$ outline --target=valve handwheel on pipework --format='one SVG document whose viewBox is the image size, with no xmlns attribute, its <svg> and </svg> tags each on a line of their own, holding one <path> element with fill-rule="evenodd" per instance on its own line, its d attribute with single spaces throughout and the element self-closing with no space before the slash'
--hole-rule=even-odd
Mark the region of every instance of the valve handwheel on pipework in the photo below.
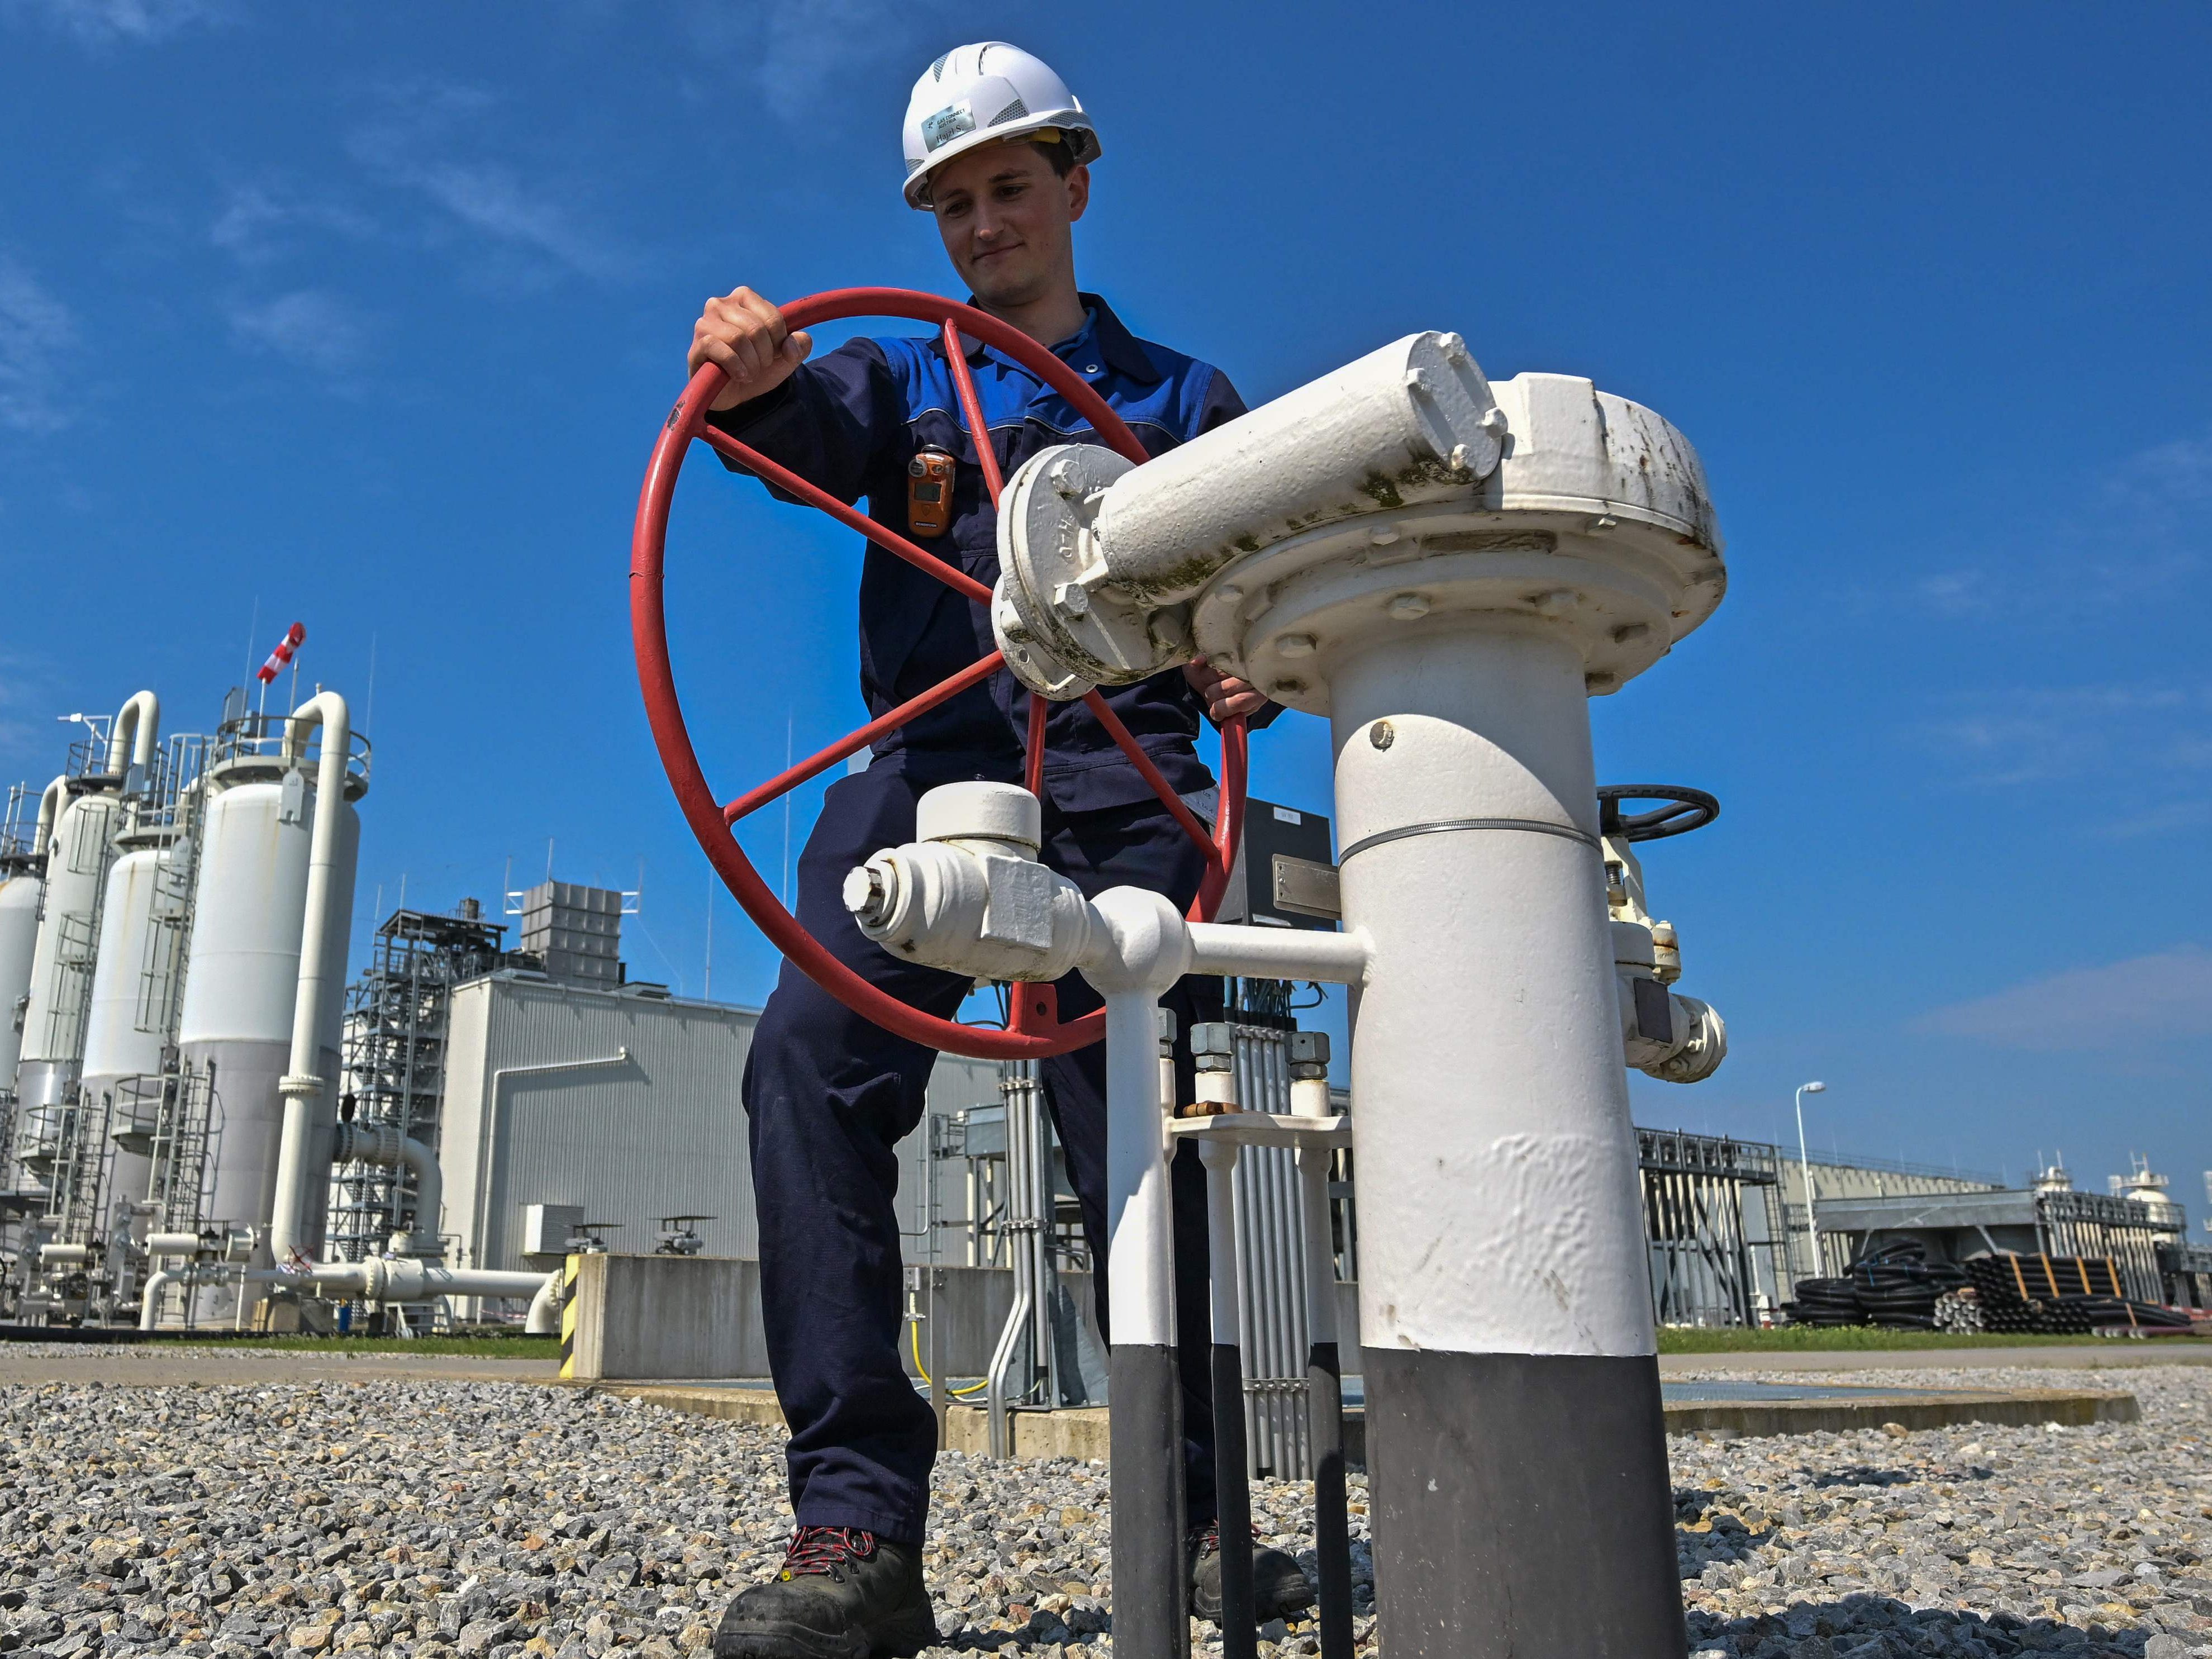
<svg viewBox="0 0 2212 1659">
<path fill-rule="evenodd" d="M 921 714 L 1007 668 L 996 651 L 726 805 L 719 804 L 701 769 L 676 690 L 667 645 L 663 579 L 667 521 L 677 476 L 692 441 L 697 440 L 988 608 L 992 592 L 981 583 L 705 422 L 708 405 L 726 380 L 720 367 L 708 363 L 696 372 L 663 425 L 648 464 L 634 528 L 630 580 L 634 650 L 654 743 L 687 821 L 728 890 L 775 945 L 818 986 L 882 1027 L 935 1048 L 983 1059 L 1033 1059 L 1072 1051 L 1103 1037 L 1103 1012 L 1060 1022 L 1053 985 L 1030 982 L 1015 987 L 1006 1030 L 931 1017 L 889 995 L 836 960 L 778 901 L 739 846 L 732 830 L 737 821 Z M 781 308 L 793 331 L 854 317 L 894 317 L 939 325 L 965 421 L 994 507 L 1003 483 L 959 337 L 963 334 L 996 348 L 1057 391 L 1112 449 L 1135 463 L 1148 459 L 1136 436 L 1097 392 L 1045 348 L 995 317 L 942 297 L 895 288 L 830 290 Z M 1241 718 L 1223 726 L 1220 807 L 1212 835 L 1182 801 L 1096 690 L 1085 694 L 1086 705 L 1205 854 L 1207 866 L 1191 916 L 1209 921 L 1218 904 L 1243 815 L 1246 729 Z M 1026 784 L 1041 793 L 1046 700 L 1032 694 L 1027 733 Z"/>
<path fill-rule="evenodd" d="M 1650 785 L 1601 786 L 1597 791 L 1602 835 L 1620 836 L 1632 843 L 1680 836 L 1706 827 L 1719 816 L 1717 798 L 1706 792 L 1680 786 Z M 1623 811 L 1625 802 L 1659 801 L 1662 805 L 1638 813 Z"/>
</svg>

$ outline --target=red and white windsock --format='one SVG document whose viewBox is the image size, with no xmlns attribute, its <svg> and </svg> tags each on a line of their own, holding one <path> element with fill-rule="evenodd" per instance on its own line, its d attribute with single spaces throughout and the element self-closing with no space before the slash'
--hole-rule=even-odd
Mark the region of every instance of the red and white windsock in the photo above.
<svg viewBox="0 0 2212 1659">
<path fill-rule="evenodd" d="M 305 625 L 295 621 L 288 629 L 285 635 L 257 673 L 257 679 L 264 684 L 273 682 L 283 667 L 290 663 L 298 647 L 305 641 Z"/>
</svg>

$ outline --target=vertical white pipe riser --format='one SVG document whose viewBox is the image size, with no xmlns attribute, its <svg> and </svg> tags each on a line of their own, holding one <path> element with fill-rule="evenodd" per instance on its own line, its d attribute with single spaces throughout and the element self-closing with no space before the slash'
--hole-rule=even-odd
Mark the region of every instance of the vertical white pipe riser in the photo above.
<svg viewBox="0 0 2212 1659">
<path fill-rule="evenodd" d="M 1220 1622 L 1224 1659 L 1253 1659 L 1256 1653 L 1255 1611 L 1239 1302 L 1245 1275 L 1241 1270 L 1237 1182 L 1238 1149 L 1235 1143 L 1209 1139 L 1200 1142 L 1200 1154 L 1206 1167 L 1210 1280 L 1211 1377 L 1216 1440 L 1215 1473 L 1220 1578 Z"/>
<path fill-rule="evenodd" d="M 285 1104 L 270 1247 L 280 1266 L 294 1250 L 311 1249 L 319 1242 L 308 1212 L 313 1194 L 324 1188 L 335 1117 L 336 1079 L 318 1076 L 323 1025 L 341 993 L 349 923 L 350 872 L 338 867 L 350 732 L 348 706 L 337 693 L 322 690 L 292 715 L 284 745 L 287 760 L 303 763 L 307 732 L 319 724 L 322 734 L 311 836 L 300 968 L 295 1004 L 289 1073 L 279 1084 Z"/>
<path fill-rule="evenodd" d="M 1395 1659 L 1561 1659 L 1662 1652 L 1681 1642 L 1681 1611 L 1637 1178 L 1595 823 L 1595 786 L 1582 661 L 1568 641 L 1501 616 L 1400 635 L 1330 664 L 1345 920 L 1375 942 L 1352 1059 L 1360 1206 L 1361 1336 L 1368 1399 L 1380 1636 Z M 1522 827 L 1439 828 L 1501 818 Z"/>
<path fill-rule="evenodd" d="M 1171 1206 L 1160 1103 L 1161 1076 L 1155 995 L 1139 990 L 1109 992 L 1104 1000 L 1107 1020 L 1109 1428 L 1114 1464 L 1111 1534 L 1115 1650 L 1135 1659 L 1184 1659 L 1189 1650 L 1182 1534 L 1185 1500 L 1180 1384 L 1176 1369 Z"/>
</svg>

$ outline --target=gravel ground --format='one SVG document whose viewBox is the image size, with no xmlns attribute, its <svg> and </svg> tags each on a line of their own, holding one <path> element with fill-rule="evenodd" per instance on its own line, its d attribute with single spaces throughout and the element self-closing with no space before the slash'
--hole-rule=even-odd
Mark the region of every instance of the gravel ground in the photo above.
<svg viewBox="0 0 2212 1659">
<path fill-rule="evenodd" d="M 621 1649 L 669 1659 L 702 1650 L 729 1595 L 775 1568 L 788 1525 L 776 1432 L 568 1390 L 501 1383 L 371 1382 L 257 1387 L 106 1388 L 54 1384 L 0 1389 L 0 1649 L 22 1659 L 162 1654 L 314 1656 L 356 1650 L 428 1658 L 590 1659 Z M 1690 1612 L 1686 1651 L 1717 1659 L 1885 1659 L 2056 1651 L 2157 1659 L 2212 1654 L 2212 1370 L 2165 1367 L 2117 1374 L 1976 1371 L 1956 1379 L 1977 1386 L 2107 1386 L 2137 1391 L 2144 1421 L 2069 1430 L 1968 1428 L 1674 1443 L 1679 1544 Z M 939 1460 L 928 1568 L 945 1641 L 932 1656 L 991 1651 L 1079 1659 L 1111 1652 L 1103 1610 L 1106 1476 L 1103 1466 L 1066 1462 L 1007 1465 L 951 1454 Z M 1309 1496 L 1295 1483 L 1269 1483 L 1254 1494 L 1263 1536 L 1297 1551 Z M 1264 1654 L 1316 1652 L 1310 1626 L 1270 1627 Z M 1355 1543 L 1363 1651 L 1372 1652 L 1364 1539 Z M 1914 1386 L 1948 1386 L 1952 1374 L 1923 1372 Z"/>
</svg>

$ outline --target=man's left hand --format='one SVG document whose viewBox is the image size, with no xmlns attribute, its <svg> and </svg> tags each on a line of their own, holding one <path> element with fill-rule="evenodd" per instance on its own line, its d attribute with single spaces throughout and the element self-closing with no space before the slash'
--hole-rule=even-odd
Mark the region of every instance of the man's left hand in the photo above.
<svg viewBox="0 0 2212 1659">
<path fill-rule="evenodd" d="M 1215 669 L 1201 658 L 1185 665 L 1183 671 L 1187 681 L 1203 700 L 1208 717 L 1218 725 L 1236 717 L 1248 717 L 1267 707 L 1268 698 L 1249 683 Z"/>
</svg>

